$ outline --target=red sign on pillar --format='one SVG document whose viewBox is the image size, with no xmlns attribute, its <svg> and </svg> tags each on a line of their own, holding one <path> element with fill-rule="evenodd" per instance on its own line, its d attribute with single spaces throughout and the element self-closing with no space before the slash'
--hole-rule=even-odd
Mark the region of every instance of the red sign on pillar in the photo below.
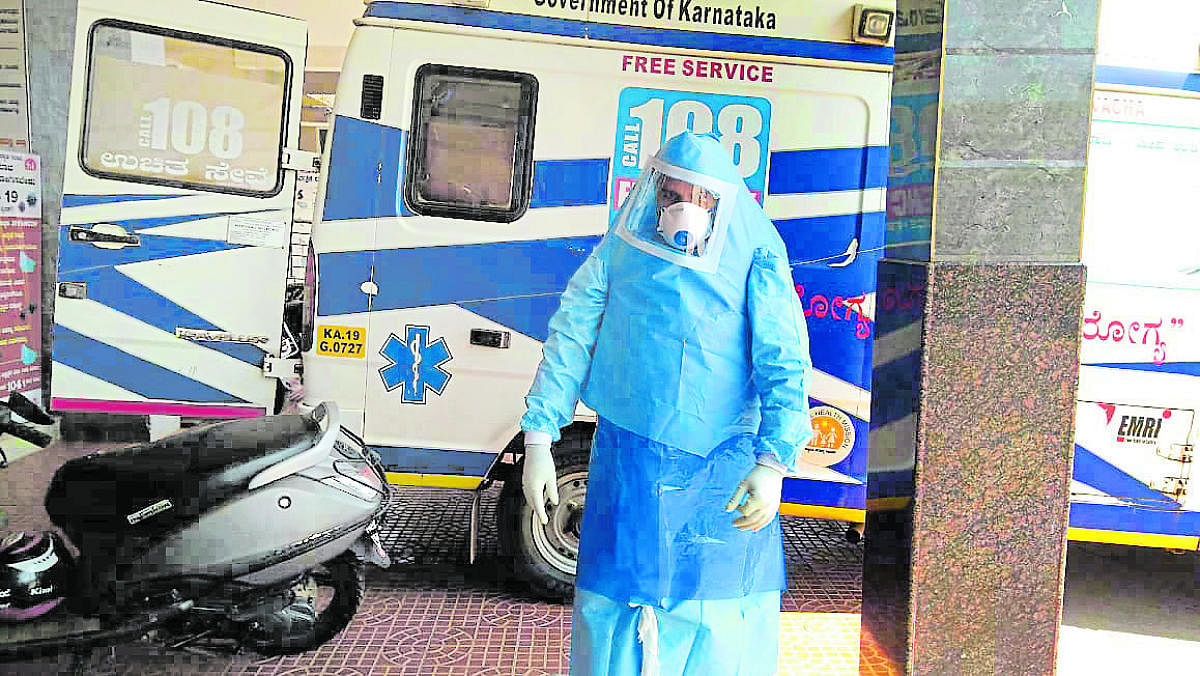
<svg viewBox="0 0 1200 676">
<path fill-rule="evenodd" d="M 41 164 L 39 156 L 0 151 L 0 396 L 15 391 L 24 393 L 40 401 L 41 373 Z"/>
</svg>

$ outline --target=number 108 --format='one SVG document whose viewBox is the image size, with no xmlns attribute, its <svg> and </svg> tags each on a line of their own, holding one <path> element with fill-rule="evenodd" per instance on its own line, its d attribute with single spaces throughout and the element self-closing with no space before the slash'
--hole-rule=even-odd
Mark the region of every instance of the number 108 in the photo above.
<svg viewBox="0 0 1200 676">
<path fill-rule="evenodd" d="M 143 120 L 149 119 L 149 138 L 143 140 L 143 145 L 158 150 L 172 149 L 185 155 L 196 155 L 207 149 L 212 155 L 220 159 L 230 160 L 240 157 L 244 148 L 243 132 L 246 122 L 244 113 L 235 107 L 224 105 L 214 107 L 210 113 L 203 104 L 193 101 L 173 101 L 167 97 L 161 97 L 143 105 Z"/>
</svg>

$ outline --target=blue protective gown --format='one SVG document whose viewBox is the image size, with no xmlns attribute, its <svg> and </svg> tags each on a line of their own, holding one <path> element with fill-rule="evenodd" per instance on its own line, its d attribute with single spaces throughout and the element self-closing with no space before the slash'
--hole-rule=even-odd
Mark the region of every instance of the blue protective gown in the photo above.
<svg viewBox="0 0 1200 676">
<path fill-rule="evenodd" d="M 560 428 L 572 422 L 580 398 L 600 416 L 593 445 L 578 572 L 571 674 L 771 674 L 775 670 L 779 591 L 786 585 L 778 520 L 756 533 L 744 533 L 731 526 L 738 514 L 724 512 L 724 506 L 758 458 L 768 457 L 791 469 L 811 433 L 807 394 L 811 366 L 806 329 L 782 239 L 744 184 L 725 149 L 714 138 L 685 133 L 666 142 L 656 157 L 663 163 L 736 185 L 733 211 L 715 272 L 690 269 L 636 248 L 610 231 L 571 279 L 554 316 L 520 426 L 558 437 Z M 760 632 L 771 632 L 771 646 L 762 643 Z M 705 664 L 727 665 L 711 672 Z"/>
</svg>

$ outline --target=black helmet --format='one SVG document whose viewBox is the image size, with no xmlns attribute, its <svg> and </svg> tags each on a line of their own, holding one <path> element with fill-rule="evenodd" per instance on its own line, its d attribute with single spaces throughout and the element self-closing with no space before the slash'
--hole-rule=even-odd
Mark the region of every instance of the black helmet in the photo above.
<svg viewBox="0 0 1200 676">
<path fill-rule="evenodd" d="M 65 544 L 57 533 L 50 531 L 34 532 L 13 532 L 0 540 L 0 621 L 22 621 L 38 617 L 51 611 L 63 601 L 67 590 L 71 562 Z"/>
</svg>

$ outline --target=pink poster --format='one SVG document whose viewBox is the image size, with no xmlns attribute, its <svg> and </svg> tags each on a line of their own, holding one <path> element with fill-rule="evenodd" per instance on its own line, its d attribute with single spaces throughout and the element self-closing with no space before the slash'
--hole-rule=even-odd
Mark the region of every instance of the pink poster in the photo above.
<svg viewBox="0 0 1200 676">
<path fill-rule="evenodd" d="M 40 220 L 0 217 L 0 393 L 37 391 L 41 388 L 41 355 Z"/>
<path fill-rule="evenodd" d="M 0 397 L 16 391 L 38 395 L 41 385 L 41 223 L 40 161 L 37 156 L 3 151 L 0 155 Z"/>
</svg>

